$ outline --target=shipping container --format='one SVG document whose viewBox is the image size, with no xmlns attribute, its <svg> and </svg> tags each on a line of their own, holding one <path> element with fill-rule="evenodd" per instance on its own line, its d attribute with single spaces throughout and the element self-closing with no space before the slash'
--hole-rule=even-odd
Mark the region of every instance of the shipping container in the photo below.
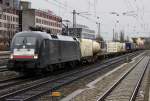
<svg viewBox="0 0 150 101">
<path fill-rule="evenodd" d="M 107 45 L 107 52 L 110 53 L 119 52 L 123 51 L 123 44 L 119 42 L 108 42 Z"/>
<path fill-rule="evenodd" d="M 129 42 L 126 42 L 125 45 L 125 49 L 127 50 L 131 50 L 133 48 L 133 44 Z"/>
<path fill-rule="evenodd" d="M 120 52 L 122 52 L 126 51 L 125 47 L 125 43 L 120 43 Z"/>
</svg>

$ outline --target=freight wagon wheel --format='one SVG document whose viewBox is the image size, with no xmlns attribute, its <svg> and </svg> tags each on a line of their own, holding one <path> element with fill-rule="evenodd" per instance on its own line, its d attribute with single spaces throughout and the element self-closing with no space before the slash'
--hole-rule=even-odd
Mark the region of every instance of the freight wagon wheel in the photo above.
<svg viewBox="0 0 150 101">
<path fill-rule="evenodd" d="M 95 63 L 96 59 L 96 57 L 92 57 L 94 58 L 91 58 L 91 62 L 92 64 Z"/>
</svg>

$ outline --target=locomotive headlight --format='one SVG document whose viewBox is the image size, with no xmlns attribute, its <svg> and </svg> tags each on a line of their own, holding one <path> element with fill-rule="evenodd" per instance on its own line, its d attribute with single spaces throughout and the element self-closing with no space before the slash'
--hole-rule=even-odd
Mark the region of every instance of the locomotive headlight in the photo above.
<svg viewBox="0 0 150 101">
<path fill-rule="evenodd" d="M 38 59 L 38 54 L 35 54 L 34 57 L 34 59 Z"/>
<path fill-rule="evenodd" d="M 10 59 L 13 59 L 13 54 L 10 54 Z"/>
</svg>

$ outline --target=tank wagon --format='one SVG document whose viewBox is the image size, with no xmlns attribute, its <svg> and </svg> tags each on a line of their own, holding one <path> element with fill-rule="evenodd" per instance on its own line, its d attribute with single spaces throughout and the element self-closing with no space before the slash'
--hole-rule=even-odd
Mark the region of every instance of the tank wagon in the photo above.
<svg viewBox="0 0 150 101">
<path fill-rule="evenodd" d="M 81 56 L 81 60 L 84 61 L 89 62 L 93 62 L 98 58 L 96 56 L 98 55 L 96 54 L 100 52 L 100 44 L 97 42 L 90 39 L 80 39 L 80 44 Z"/>
<path fill-rule="evenodd" d="M 11 53 L 10 58 L 8 62 L 7 67 L 9 70 L 16 71 L 22 73 L 36 72 L 47 71 L 51 71 L 57 68 L 60 68 L 65 66 L 66 65 L 70 65 L 66 67 L 73 67 L 76 63 L 84 61 L 92 61 L 95 56 L 100 50 L 100 44 L 95 41 L 93 41 L 89 39 L 80 39 L 74 38 L 70 36 L 56 35 L 50 35 L 45 32 L 31 31 L 28 31 L 24 32 L 20 32 L 15 35 L 12 41 L 11 46 Z"/>
</svg>

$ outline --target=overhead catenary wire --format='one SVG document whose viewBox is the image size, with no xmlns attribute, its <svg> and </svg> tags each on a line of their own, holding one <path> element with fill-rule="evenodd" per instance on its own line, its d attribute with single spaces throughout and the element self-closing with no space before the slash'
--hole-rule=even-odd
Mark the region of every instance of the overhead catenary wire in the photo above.
<svg viewBox="0 0 150 101">
<path fill-rule="evenodd" d="M 43 0 L 46 1 L 46 2 L 58 7 L 61 7 L 63 9 L 66 10 L 66 9 L 69 9 L 69 11 L 66 11 L 67 13 L 72 14 L 72 11 L 74 10 L 74 8 L 65 4 L 59 1 L 56 0 Z M 92 22 L 96 23 L 96 20 L 94 20 L 91 18 L 90 17 L 86 16 L 86 14 L 84 15 L 77 14 L 79 16 L 88 20 L 90 20 Z M 54 2 L 51 1 L 54 1 Z M 55 3 L 54 3 L 55 2 Z"/>
<path fill-rule="evenodd" d="M 142 13 L 137 11 L 140 9 L 141 9 L 141 7 L 138 6 L 141 6 L 137 4 L 140 3 L 137 1 L 143 2 L 139 0 L 134 1 L 136 0 L 124 0 L 126 4 L 128 9 L 130 10 L 128 11 L 134 11 L 134 12 L 126 16 L 131 16 L 138 22 L 134 22 L 136 23 L 140 23 L 137 25 L 135 24 L 135 26 L 136 26 L 140 25 L 145 23 L 143 15 L 144 15 L 144 9 L 142 6 L 142 12 Z M 104 12 L 100 12 L 97 11 L 97 4 L 98 0 L 94 0 L 93 2 L 91 1 L 92 0 L 87 0 L 87 3 L 85 4 L 88 4 L 88 1 L 89 1 L 89 3 L 88 8 L 89 6 L 88 12 L 89 10 L 90 15 L 82 14 L 77 14 L 77 16 L 79 16 L 93 23 L 96 23 L 97 22 L 96 15 L 97 17 L 99 13 L 105 14 L 104 13 Z M 72 13 L 73 9 L 74 11 L 74 7 L 69 5 L 67 5 L 67 3 L 62 2 L 58 0 L 44 0 L 47 2 L 51 4 L 56 6 L 57 7 L 61 8 L 61 12 L 62 10 L 66 11 L 64 12 L 69 14 L 72 15 Z M 81 11 L 78 9 L 75 10 L 80 13 Z M 106 13 L 106 14 L 110 12 L 105 12 Z M 141 5 L 143 6 L 143 4 Z"/>
<path fill-rule="evenodd" d="M 132 7 L 133 9 L 134 11 L 135 9 L 135 13 L 132 13 L 127 16 L 133 16 L 138 23 L 134 26 L 138 26 L 139 24 L 140 28 L 139 26 L 140 30 L 144 30 L 144 32 L 146 28 L 145 27 L 146 22 L 144 16 L 145 18 L 145 12 L 146 14 L 145 10 L 144 12 L 145 8 L 142 0 L 123 0 L 127 2 L 126 3 L 128 7 Z"/>
</svg>

